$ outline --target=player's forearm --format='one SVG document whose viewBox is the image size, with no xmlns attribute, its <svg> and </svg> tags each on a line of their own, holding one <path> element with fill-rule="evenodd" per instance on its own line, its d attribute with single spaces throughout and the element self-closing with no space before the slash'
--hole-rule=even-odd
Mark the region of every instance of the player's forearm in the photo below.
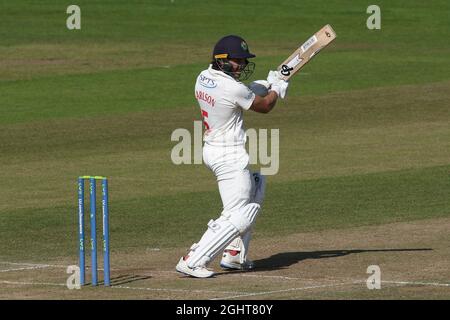
<svg viewBox="0 0 450 320">
<path fill-rule="evenodd" d="M 276 102 L 278 98 L 278 94 L 274 91 L 269 91 L 269 92 L 264 98 L 265 101 L 266 99 L 266 108 L 267 112 L 266 113 L 270 112 L 275 106 Z"/>
<path fill-rule="evenodd" d="M 271 111 L 274 107 L 278 98 L 278 94 L 274 91 L 269 91 L 269 93 L 264 97 L 256 96 L 250 109 L 256 112 L 261 113 L 267 113 Z"/>
</svg>

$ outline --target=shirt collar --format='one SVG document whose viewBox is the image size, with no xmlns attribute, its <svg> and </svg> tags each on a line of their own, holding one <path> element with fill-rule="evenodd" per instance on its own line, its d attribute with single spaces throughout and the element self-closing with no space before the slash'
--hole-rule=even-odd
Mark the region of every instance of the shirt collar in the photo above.
<svg viewBox="0 0 450 320">
<path fill-rule="evenodd" d="M 236 79 L 232 78 L 234 77 L 228 75 L 222 71 L 218 70 L 212 68 L 212 64 L 210 64 L 208 68 L 208 71 L 212 74 L 218 76 L 220 76 L 231 79 L 232 80 L 236 81 Z"/>
</svg>

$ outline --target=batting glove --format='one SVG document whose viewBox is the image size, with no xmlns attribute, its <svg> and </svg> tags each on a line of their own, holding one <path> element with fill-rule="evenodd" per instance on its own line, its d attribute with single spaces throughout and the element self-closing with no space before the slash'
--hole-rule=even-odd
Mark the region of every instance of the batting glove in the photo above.
<svg viewBox="0 0 450 320">
<path fill-rule="evenodd" d="M 280 81 L 282 81 L 282 78 L 279 72 L 277 71 L 269 71 L 268 78 L 267 76 L 267 81 L 270 85 L 278 83 Z"/>
<path fill-rule="evenodd" d="M 275 91 L 280 98 L 283 99 L 285 98 L 287 91 L 289 83 L 283 80 L 278 81 L 278 82 L 271 85 L 271 91 Z"/>
</svg>

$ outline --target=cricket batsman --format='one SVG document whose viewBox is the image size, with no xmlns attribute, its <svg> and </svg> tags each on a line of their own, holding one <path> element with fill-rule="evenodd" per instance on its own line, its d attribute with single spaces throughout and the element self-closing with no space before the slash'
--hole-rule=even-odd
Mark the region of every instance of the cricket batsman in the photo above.
<svg viewBox="0 0 450 320">
<path fill-rule="evenodd" d="M 199 278 L 212 277 L 215 273 L 206 267 L 218 254 L 223 253 L 220 265 L 225 269 L 251 270 L 255 265 L 247 258 L 252 228 L 261 209 L 265 191 L 265 177 L 249 170 L 249 156 L 245 150 L 246 136 L 243 121 L 243 110 L 250 110 L 260 113 L 269 113 L 274 107 L 278 98 L 284 98 L 287 92 L 288 84 L 277 71 L 270 71 L 267 80 L 258 80 L 258 84 L 266 89 L 265 95 L 257 95 L 241 82 L 252 74 L 255 64 L 248 60 L 256 56 L 251 53 L 245 40 L 238 36 L 228 35 L 219 40 L 213 50 L 212 61 L 208 68 L 200 73 L 195 83 L 195 95 L 201 110 L 205 127 L 203 153 L 203 161 L 216 177 L 223 206 L 223 210 L 217 220 L 210 220 L 206 231 L 198 242 L 193 244 L 188 253 L 179 260 L 175 270 L 184 274 Z"/>
</svg>

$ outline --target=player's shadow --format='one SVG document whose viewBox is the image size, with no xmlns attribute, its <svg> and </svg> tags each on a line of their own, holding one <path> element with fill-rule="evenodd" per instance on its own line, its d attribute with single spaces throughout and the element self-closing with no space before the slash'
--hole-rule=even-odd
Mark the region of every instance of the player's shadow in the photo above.
<svg viewBox="0 0 450 320">
<path fill-rule="evenodd" d="M 335 258 L 353 254 L 372 252 L 403 252 L 426 251 L 434 250 L 431 248 L 412 248 L 410 249 L 365 249 L 343 250 L 312 251 L 310 252 L 289 252 L 279 253 L 266 258 L 254 261 L 255 265 L 254 271 L 267 271 L 287 268 L 292 265 L 307 259 L 320 259 Z"/>
<path fill-rule="evenodd" d="M 112 286 L 116 286 L 130 283 L 142 280 L 150 279 L 151 277 L 152 276 L 135 275 L 129 274 L 125 274 L 127 275 L 121 275 L 111 278 L 111 284 Z M 99 285 L 103 285 L 104 283 L 103 281 L 99 281 Z"/>
</svg>

